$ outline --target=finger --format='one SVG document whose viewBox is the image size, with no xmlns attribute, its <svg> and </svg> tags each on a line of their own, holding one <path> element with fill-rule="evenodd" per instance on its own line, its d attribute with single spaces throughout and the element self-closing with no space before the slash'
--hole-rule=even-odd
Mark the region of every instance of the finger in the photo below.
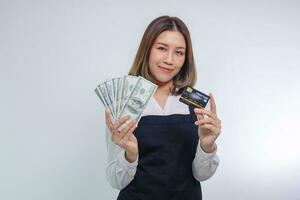
<svg viewBox="0 0 300 200">
<path fill-rule="evenodd" d="M 116 130 L 123 124 L 127 121 L 127 116 L 123 116 L 125 117 L 119 117 L 115 124 L 113 124 L 113 129 Z"/>
<path fill-rule="evenodd" d="M 135 123 L 134 120 L 130 120 L 129 124 L 121 130 L 120 135 L 121 137 L 125 137 L 123 136 L 126 135 L 127 132 L 133 127 L 135 127 Z"/>
<path fill-rule="evenodd" d="M 205 118 L 204 117 L 202 114 L 201 114 L 196 114 L 197 120 L 197 121 Z"/>
<path fill-rule="evenodd" d="M 134 124 L 132 127 L 127 130 L 127 132 L 125 132 L 125 131 L 121 133 L 123 136 L 119 142 L 119 144 L 122 148 L 126 149 L 127 147 L 128 141 L 131 135 L 135 129 L 136 127 Z"/>
<path fill-rule="evenodd" d="M 218 136 L 221 132 L 221 127 L 217 127 L 213 125 L 209 124 L 205 124 L 200 126 L 198 126 L 202 129 L 206 129 L 210 130 L 213 135 L 217 135 Z"/>
<path fill-rule="evenodd" d="M 212 113 L 216 114 L 217 111 L 216 108 L 215 100 L 212 94 L 213 93 L 209 93 L 210 99 L 210 109 Z"/>
<path fill-rule="evenodd" d="M 200 114 L 198 115 L 196 116 L 198 116 L 198 120 L 200 120 L 204 119 L 204 115 Z"/>
<path fill-rule="evenodd" d="M 124 147 L 126 148 L 127 141 L 128 141 L 131 135 L 131 133 L 132 135 L 134 131 L 136 127 L 137 126 L 133 126 L 133 128 L 132 126 L 124 136 L 122 139 L 124 144 L 125 144 Z"/>
<path fill-rule="evenodd" d="M 126 149 L 128 138 L 123 138 L 119 141 L 119 145 L 124 149 Z"/>
<path fill-rule="evenodd" d="M 221 121 L 217 118 L 216 119 L 212 118 L 206 118 L 202 120 L 200 120 L 201 125 L 202 124 L 207 123 L 211 123 L 217 126 L 218 127 L 222 126 L 221 125 Z"/>
<path fill-rule="evenodd" d="M 200 128 L 211 130 L 211 132 L 216 133 L 218 132 L 218 128 L 211 124 L 203 124 L 205 125 L 201 125 Z"/>
<path fill-rule="evenodd" d="M 203 110 L 199 108 L 195 108 L 194 111 L 197 117 L 197 120 L 203 119 L 204 118 L 203 113 L 202 115 L 200 110 Z"/>
<path fill-rule="evenodd" d="M 112 123 L 109 112 L 106 108 L 105 113 L 105 118 L 107 127 L 110 129 L 112 128 Z"/>
<path fill-rule="evenodd" d="M 203 109 L 196 108 L 195 111 L 196 115 L 197 114 L 207 115 L 208 117 L 216 119 L 217 118 L 215 114 L 207 110 Z"/>
<path fill-rule="evenodd" d="M 217 121 L 211 118 L 204 118 L 206 119 L 199 120 L 195 122 L 195 126 L 196 125 L 211 124 L 217 127 L 219 127 L 219 125 Z"/>
</svg>

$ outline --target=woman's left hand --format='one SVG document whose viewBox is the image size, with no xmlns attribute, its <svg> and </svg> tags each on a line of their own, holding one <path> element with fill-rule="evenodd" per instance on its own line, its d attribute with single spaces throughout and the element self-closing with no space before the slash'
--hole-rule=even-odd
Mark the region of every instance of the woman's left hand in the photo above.
<svg viewBox="0 0 300 200">
<path fill-rule="evenodd" d="M 200 142 L 201 147 L 205 152 L 209 153 L 213 152 L 216 148 L 216 146 L 215 142 L 221 132 L 221 120 L 217 117 L 215 100 L 213 96 L 210 92 L 209 97 L 210 95 L 210 111 L 204 109 L 196 108 L 194 109 L 194 113 L 195 111 L 197 117 L 197 121 L 195 121 L 195 125 L 198 125 L 198 131 Z M 203 116 L 208 116 L 206 117 Z"/>
</svg>

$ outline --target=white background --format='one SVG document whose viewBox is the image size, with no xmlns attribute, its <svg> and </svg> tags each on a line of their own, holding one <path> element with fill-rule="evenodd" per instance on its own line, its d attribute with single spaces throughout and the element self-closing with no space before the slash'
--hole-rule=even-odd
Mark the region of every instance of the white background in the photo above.
<svg viewBox="0 0 300 200">
<path fill-rule="evenodd" d="M 300 80 L 300 1 L 237 1 L 154 1 L 74 1 L 0 0 L 0 88 L 0 200 L 82 200 L 115 199 L 119 191 L 111 188 L 105 177 L 106 149 L 104 131 L 104 109 L 94 91 L 95 86 L 106 79 L 127 74 L 133 60 L 145 28 L 153 19 L 161 15 L 177 16 L 185 22 L 191 32 L 198 75 L 197 89 L 207 93 L 212 92 L 215 96 L 219 115 L 222 121 L 222 133 L 218 141 L 218 154 L 220 158 L 220 165 L 215 175 L 202 185 L 204 199 L 248 200 L 252 199 L 293 200 L 299 199 L 300 165 L 299 124 Z"/>
</svg>

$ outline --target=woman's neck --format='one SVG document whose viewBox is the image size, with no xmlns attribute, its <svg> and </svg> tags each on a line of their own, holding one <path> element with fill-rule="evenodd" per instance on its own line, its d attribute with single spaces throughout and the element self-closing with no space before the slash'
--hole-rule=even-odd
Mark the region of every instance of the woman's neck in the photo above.
<svg viewBox="0 0 300 200">
<path fill-rule="evenodd" d="M 155 93 L 159 94 L 160 95 L 167 96 L 171 93 L 173 86 L 173 81 L 170 81 L 170 82 L 162 84 L 159 84 L 157 89 Z"/>
<path fill-rule="evenodd" d="M 170 82 L 163 84 L 158 84 L 158 87 L 156 91 L 155 92 L 154 97 L 159 105 L 160 105 L 161 108 L 164 109 L 166 103 L 169 95 L 170 95 L 173 85 L 173 81 L 170 81 Z"/>
</svg>

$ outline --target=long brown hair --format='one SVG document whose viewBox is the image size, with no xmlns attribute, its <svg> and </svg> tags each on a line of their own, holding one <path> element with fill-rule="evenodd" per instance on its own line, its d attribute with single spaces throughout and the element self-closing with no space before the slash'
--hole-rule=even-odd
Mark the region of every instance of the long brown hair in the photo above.
<svg viewBox="0 0 300 200">
<path fill-rule="evenodd" d="M 173 95 L 177 95 L 181 94 L 185 86 L 194 86 L 197 76 L 196 71 L 193 54 L 192 45 L 190 34 L 186 26 L 183 21 L 176 17 L 164 16 L 160 16 L 152 21 L 148 26 L 145 31 L 133 63 L 130 70 L 129 75 L 137 76 L 141 76 L 155 83 L 150 73 L 149 66 L 149 57 L 152 46 L 156 39 L 162 32 L 167 31 L 175 31 L 179 32 L 184 36 L 186 44 L 186 49 L 185 60 L 183 65 L 181 69 L 178 73 L 173 79 L 174 86 L 171 92 Z"/>
</svg>

